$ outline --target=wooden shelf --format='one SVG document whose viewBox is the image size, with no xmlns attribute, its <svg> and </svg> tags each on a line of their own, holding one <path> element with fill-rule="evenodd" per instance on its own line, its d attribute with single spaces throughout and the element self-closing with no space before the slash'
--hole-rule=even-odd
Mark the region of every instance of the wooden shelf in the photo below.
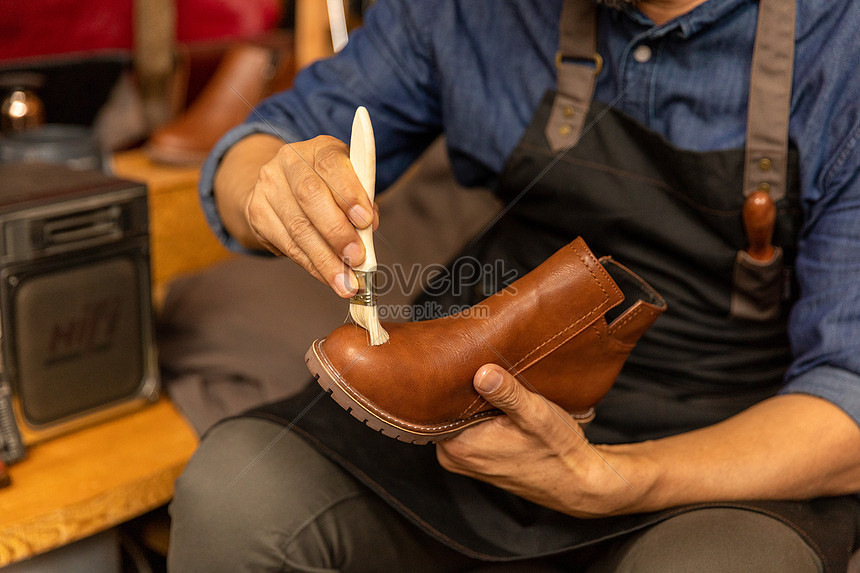
<svg viewBox="0 0 860 573">
<path fill-rule="evenodd" d="M 27 459 L 9 468 L 13 484 L 0 491 L 0 566 L 36 555 L 102 531 L 167 503 L 172 497 L 173 485 L 196 446 L 197 436 L 168 400 L 162 400 L 155 404 L 125 416 L 60 437 L 32 447 Z"/>
</svg>

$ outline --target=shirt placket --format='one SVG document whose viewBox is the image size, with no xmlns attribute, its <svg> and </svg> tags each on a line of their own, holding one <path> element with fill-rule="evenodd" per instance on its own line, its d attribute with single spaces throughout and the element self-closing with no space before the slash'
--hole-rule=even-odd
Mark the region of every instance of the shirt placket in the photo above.
<svg viewBox="0 0 860 573">
<path fill-rule="evenodd" d="M 623 53 L 621 90 L 623 111 L 648 127 L 653 127 L 655 119 L 656 102 L 657 76 L 660 64 L 660 47 L 665 38 L 664 33 L 655 34 L 653 29 L 635 36 L 627 45 Z"/>
</svg>

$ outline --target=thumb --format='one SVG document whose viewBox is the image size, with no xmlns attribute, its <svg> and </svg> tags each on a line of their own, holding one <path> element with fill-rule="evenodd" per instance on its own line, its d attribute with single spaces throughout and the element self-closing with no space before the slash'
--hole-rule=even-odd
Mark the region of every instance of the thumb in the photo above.
<svg viewBox="0 0 860 573">
<path fill-rule="evenodd" d="M 475 390 L 493 406 L 503 411 L 517 423 L 527 420 L 533 417 L 535 407 L 534 400 L 539 399 L 536 395 L 528 390 L 508 372 L 496 364 L 488 364 L 479 369 L 474 378 L 473 382 Z"/>
</svg>

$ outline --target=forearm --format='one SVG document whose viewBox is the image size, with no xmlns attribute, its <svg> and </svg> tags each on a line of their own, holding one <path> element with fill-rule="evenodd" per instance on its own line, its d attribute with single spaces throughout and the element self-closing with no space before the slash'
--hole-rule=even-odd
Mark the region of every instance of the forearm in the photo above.
<svg viewBox="0 0 860 573">
<path fill-rule="evenodd" d="M 445 469 L 491 483 L 541 505 L 582 518 L 659 510 L 688 503 L 761 499 L 800 499 L 860 492 L 860 427 L 842 409 L 825 400 L 805 394 L 787 394 L 771 398 L 725 421 L 702 429 L 653 441 L 620 445 L 596 445 L 588 443 L 575 422 L 559 407 L 527 390 L 501 366 L 486 365 L 476 373 L 475 388 L 486 400 L 507 414 L 469 428 L 456 438 L 437 444 L 437 457 Z"/>
<path fill-rule="evenodd" d="M 221 219 L 228 232 L 244 247 L 254 250 L 260 250 L 264 248 L 250 228 L 246 215 L 246 210 L 250 195 L 258 179 L 261 167 L 275 156 L 283 143 L 279 138 L 265 134 L 255 134 L 241 140 L 224 155 L 214 179 L 214 191 L 217 208 Z"/>
<path fill-rule="evenodd" d="M 692 432 L 640 444 L 616 446 L 603 446 L 609 459 L 615 460 L 619 474 L 624 475 L 637 495 L 625 512 L 654 510 L 687 503 L 723 500 L 766 499 L 803 499 L 821 496 L 860 492 L 860 429 L 850 417 L 830 402 L 809 395 L 791 394 L 769 399 L 721 423 Z"/>
</svg>

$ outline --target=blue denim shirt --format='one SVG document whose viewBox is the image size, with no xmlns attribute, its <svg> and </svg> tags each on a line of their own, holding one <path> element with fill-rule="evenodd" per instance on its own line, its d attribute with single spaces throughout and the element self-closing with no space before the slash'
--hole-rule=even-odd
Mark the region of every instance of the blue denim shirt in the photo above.
<svg viewBox="0 0 860 573">
<path fill-rule="evenodd" d="M 554 87 L 561 0 L 380 0 L 366 15 L 364 28 L 354 33 L 345 49 L 336 57 L 311 66 L 298 76 L 292 90 L 264 101 L 247 120 L 220 141 L 202 170 L 201 192 L 204 208 L 215 233 L 232 249 L 241 250 L 220 223 L 211 193 L 213 176 L 222 154 L 242 137 L 259 132 L 275 134 L 290 142 L 328 133 L 347 142 L 355 107 L 367 106 L 376 133 L 378 190 L 390 185 L 440 133 L 445 133 L 455 175 L 462 184 L 494 186 L 507 157 L 517 144 L 545 91 Z M 860 2 L 798 1 L 794 86 L 791 106 L 790 139 L 799 152 L 804 220 L 796 265 L 801 295 L 791 314 L 790 333 L 795 359 L 788 372 L 783 392 L 800 392 L 822 397 L 841 407 L 860 424 L 860 74 Z M 658 27 L 637 11 L 599 10 L 599 50 L 605 62 L 594 96 L 628 114 L 681 148 L 702 151 L 742 147 L 745 138 L 749 76 L 758 6 L 756 0 L 709 0 L 684 16 Z"/>
</svg>

